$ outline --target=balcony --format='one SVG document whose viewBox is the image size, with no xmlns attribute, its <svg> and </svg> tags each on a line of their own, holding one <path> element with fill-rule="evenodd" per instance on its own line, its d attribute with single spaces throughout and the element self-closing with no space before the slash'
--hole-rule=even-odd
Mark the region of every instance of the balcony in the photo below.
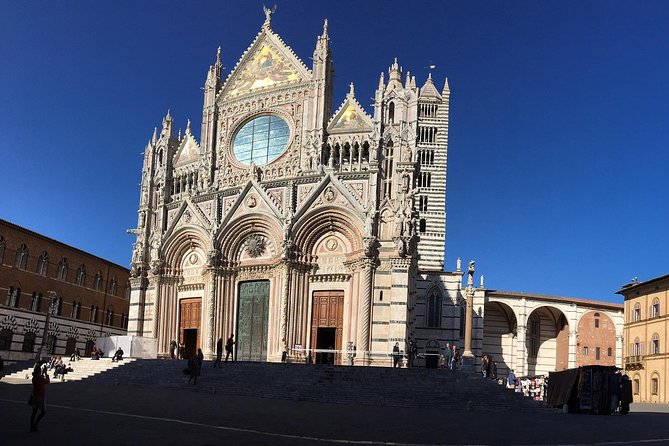
<svg viewBox="0 0 669 446">
<path fill-rule="evenodd" d="M 634 356 L 628 356 L 624 358 L 624 370 L 637 370 L 645 368 L 643 362 L 644 357 L 643 355 L 638 355 Z"/>
</svg>

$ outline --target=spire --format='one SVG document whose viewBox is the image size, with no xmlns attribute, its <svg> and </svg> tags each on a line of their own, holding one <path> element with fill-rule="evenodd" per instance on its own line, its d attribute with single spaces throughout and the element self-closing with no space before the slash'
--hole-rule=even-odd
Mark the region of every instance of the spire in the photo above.
<svg viewBox="0 0 669 446">
<path fill-rule="evenodd" d="M 182 141 L 182 130 L 180 127 L 178 131 L 178 135 L 177 137 L 178 141 Z"/>
<path fill-rule="evenodd" d="M 352 81 L 349 86 L 349 91 L 347 95 L 347 97 L 354 97 L 355 93 L 354 88 L 354 84 Z"/>
<path fill-rule="evenodd" d="M 448 78 L 446 78 L 444 87 L 442 92 L 443 94 L 448 93 L 450 93 L 450 89 L 448 81 Z"/>
<path fill-rule="evenodd" d="M 191 123 L 190 119 L 187 120 L 186 135 L 190 135 L 191 133 Z"/>
<path fill-rule="evenodd" d="M 327 39 L 328 37 L 328 18 L 324 19 L 323 32 L 321 37 Z"/>
<path fill-rule="evenodd" d="M 158 127 L 154 127 L 153 135 L 152 136 L 152 140 L 151 140 L 154 144 L 158 141 L 157 128 Z"/>
<path fill-rule="evenodd" d="M 216 66 L 220 66 L 221 64 L 221 47 L 219 46 L 217 50 L 216 61 Z"/>
<path fill-rule="evenodd" d="M 401 69 L 398 64 L 397 58 L 395 56 L 394 62 L 391 66 L 389 70 L 389 83 L 394 80 L 399 81 L 401 88 Z"/>
<path fill-rule="evenodd" d="M 409 89 L 410 87 L 411 78 L 410 71 L 407 71 L 407 73 L 405 81 L 405 89 Z"/>
<path fill-rule="evenodd" d="M 384 72 L 381 72 L 380 74 L 379 83 L 378 87 L 380 88 L 384 88 Z"/>
</svg>

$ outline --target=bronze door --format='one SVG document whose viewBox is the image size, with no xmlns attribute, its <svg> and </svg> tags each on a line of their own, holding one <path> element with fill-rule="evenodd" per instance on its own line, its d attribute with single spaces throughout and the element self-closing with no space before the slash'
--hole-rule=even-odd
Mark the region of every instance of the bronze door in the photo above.
<svg viewBox="0 0 669 446">
<path fill-rule="evenodd" d="M 183 342 L 185 347 L 185 358 L 190 358 L 196 354 L 197 350 L 200 346 L 201 332 L 200 326 L 202 305 L 201 298 L 188 298 L 180 300 L 180 317 L 179 336 L 180 342 Z"/>
<path fill-rule="evenodd" d="M 239 283 L 239 295 L 238 302 L 236 348 L 235 350 L 237 360 L 254 361 L 267 361 L 267 347 L 269 300 L 269 280 L 245 282 Z"/>
<path fill-rule="evenodd" d="M 344 291 L 338 290 L 329 290 L 327 291 L 314 291 L 313 295 L 311 341 L 311 349 L 332 349 L 340 351 L 342 343 Z M 313 360 L 318 363 L 328 363 L 341 364 L 341 353 L 321 353 L 323 354 L 312 355 Z"/>
</svg>

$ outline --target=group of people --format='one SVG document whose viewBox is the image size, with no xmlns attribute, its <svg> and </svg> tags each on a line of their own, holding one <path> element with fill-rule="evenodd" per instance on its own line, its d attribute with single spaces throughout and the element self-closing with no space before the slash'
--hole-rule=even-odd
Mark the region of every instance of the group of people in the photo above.
<svg viewBox="0 0 669 446">
<path fill-rule="evenodd" d="M 103 357 L 103 351 L 96 346 L 95 345 L 91 351 L 91 359 L 94 360 L 98 360 Z"/>
<path fill-rule="evenodd" d="M 487 354 L 484 354 L 481 359 L 481 373 L 483 378 L 487 378 L 491 379 L 496 380 L 498 379 L 497 372 L 497 362 L 493 360 L 491 356 Z"/>
<path fill-rule="evenodd" d="M 54 357 L 49 358 L 51 359 L 47 362 L 43 362 L 42 364 L 47 371 L 53 370 L 53 378 L 56 379 L 60 377 L 62 379 L 68 373 L 74 371 L 70 365 L 65 365 L 61 357 Z"/>
<path fill-rule="evenodd" d="M 455 344 L 451 345 L 448 341 L 445 346 L 441 357 L 442 361 L 443 367 L 450 370 L 454 370 L 458 368 L 461 360 L 461 354 L 459 349 Z"/>
<path fill-rule="evenodd" d="M 185 359 L 185 345 L 182 341 L 178 344 L 174 339 L 170 343 L 170 359 L 174 359 L 176 358 L 181 359 Z"/>
<path fill-rule="evenodd" d="M 189 376 L 188 383 L 197 384 L 197 380 L 202 371 L 204 360 L 204 356 L 201 348 L 197 348 L 197 353 L 188 359 L 186 368 L 184 369 L 184 373 Z M 224 362 L 228 362 L 229 359 L 234 362 L 234 357 L 233 350 L 236 343 L 234 339 L 234 334 L 231 334 L 225 344 L 225 348 L 226 354 Z M 220 367 L 222 362 L 223 344 L 222 338 L 218 339 L 216 347 L 216 359 L 213 364 L 214 369 Z M 171 359 L 177 342 L 172 341 L 170 344 L 170 353 Z M 180 359 L 184 356 L 180 351 L 179 355 Z M 182 344 L 180 344 L 178 349 L 181 349 Z"/>
</svg>

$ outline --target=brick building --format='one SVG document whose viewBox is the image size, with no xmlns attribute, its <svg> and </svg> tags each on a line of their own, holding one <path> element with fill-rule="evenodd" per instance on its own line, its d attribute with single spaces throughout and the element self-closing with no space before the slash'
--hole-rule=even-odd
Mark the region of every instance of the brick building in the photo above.
<svg viewBox="0 0 669 446">
<path fill-rule="evenodd" d="M 129 302 L 128 269 L 6 221 L 0 219 L 0 355 L 6 360 L 12 361 L 32 358 L 42 344 L 46 314 L 50 306 L 50 294 L 54 296 L 46 346 L 42 350 L 43 354 L 70 355 L 77 348 L 86 353 L 90 351 L 97 337 L 108 335 L 125 335 L 127 326 Z"/>
</svg>

